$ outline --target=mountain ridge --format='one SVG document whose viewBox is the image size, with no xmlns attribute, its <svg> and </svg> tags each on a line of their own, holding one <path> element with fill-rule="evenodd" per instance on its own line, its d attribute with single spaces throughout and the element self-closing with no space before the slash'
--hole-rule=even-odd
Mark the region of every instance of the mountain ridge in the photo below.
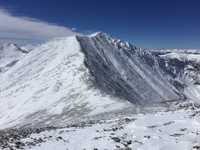
<svg viewBox="0 0 200 150">
<path fill-rule="evenodd" d="M 1 82 L 0 95 L 1 103 L 2 101 L 0 112 L 1 121 L 2 125 L 9 124 L 28 124 L 32 123 L 35 124 L 47 124 L 64 123 L 71 118 L 82 116 L 85 114 L 97 114 L 101 112 L 123 108 L 127 103 L 122 102 L 112 99 L 107 96 L 102 94 L 90 84 L 88 79 L 89 75 L 87 70 L 84 66 L 83 62 L 84 58 L 83 54 L 79 52 L 80 48 L 79 45 L 75 37 L 70 37 L 66 40 L 62 39 L 60 41 L 54 40 L 38 47 L 29 53 L 14 66 L 10 70 L 0 75 Z"/>
<path fill-rule="evenodd" d="M 44 44 L 37 46 L 19 58 L 15 58 L 16 63 L 5 71 L 0 72 L 0 99 L 2 104 L 0 106 L 0 128 L 19 126 L 42 126 L 50 125 L 61 126 L 71 119 L 90 116 L 107 112 L 126 109 L 135 105 L 146 105 L 159 102 L 166 100 L 179 99 L 192 99 L 198 103 L 200 100 L 198 93 L 199 87 L 199 77 L 198 73 L 200 69 L 196 67 L 196 62 L 187 62 L 177 59 L 172 59 L 168 57 L 161 57 L 159 52 L 137 48 L 129 43 L 121 40 L 116 39 L 102 32 L 99 32 L 90 36 L 81 37 L 77 36 L 55 38 Z M 194 90 L 197 94 L 191 94 Z M 189 65 L 193 67 L 191 72 L 191 68 Z M 195 82 L 192 81 L 195 77 Z"/>
</svg>

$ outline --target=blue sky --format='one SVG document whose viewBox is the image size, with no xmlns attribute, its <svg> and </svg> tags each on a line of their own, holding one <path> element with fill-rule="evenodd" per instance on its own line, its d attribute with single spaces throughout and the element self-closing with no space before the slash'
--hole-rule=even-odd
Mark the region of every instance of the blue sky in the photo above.
<svg viewBox="0 0 200 150">
<path fill-rule="evenodd" d="M 86 35 L 99 31 L 101 31 L 111 35 L 114 37 L 127 41 L 138 47 L 147 48 L 156 48 L 160 49 L 175 48 L 195 48 L 200 49 L 200 0 L 47 0 L 0 0 L 0 42 L 12 42 L 21 44 L 30 43 L 40 43 L 57 36 Z"/>
</svg>

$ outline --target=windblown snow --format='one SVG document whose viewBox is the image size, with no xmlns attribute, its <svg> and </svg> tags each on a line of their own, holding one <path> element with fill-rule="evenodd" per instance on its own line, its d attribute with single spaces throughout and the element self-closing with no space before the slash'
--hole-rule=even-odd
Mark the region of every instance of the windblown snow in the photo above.
<svg viewBox="0 0 200 150">
<path fill-rule="evenodd" d="M 19 124 L 27 124 L 31 123 L 38 124 L 61 124 L 72 117 L 84 116 L 84 114 L 91 115 L 107 111 L 115 110 L 117 108 L 122 108 L 129 104 L 123 100 L 118 100 L 109 96 L 102 94 L 99 90 L 94 88 L 90 82 L 89 78 L 90 78 L 89 70 L 84 65 L 84 54 L 80 52 L 81 48 L 75 37 L 71 37 L 67 38 L 58 38 L 51 41 L 34 49 L 9 70 L 0 76 L 1 80 L 0 96 L 1 102 L 0 109 L 1 127 Z"/>
</svg>

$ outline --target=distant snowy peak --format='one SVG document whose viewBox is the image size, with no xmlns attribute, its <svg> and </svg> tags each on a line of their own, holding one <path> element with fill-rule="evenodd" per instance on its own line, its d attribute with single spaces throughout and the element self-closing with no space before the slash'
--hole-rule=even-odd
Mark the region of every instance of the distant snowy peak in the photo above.
<svg viewBox="0 0 200 150">
<path fill-rule="evenodd" d="M 196 54 L 200 53 L 200 49 L 167 49 L 161 50 L 163 49 L 157 50 L 153 49 L 155 50 L 150 50 L 154 52 L 167 53 L 175 52 L 176 54 L 176 52 L 179 53 L 195 54 Z"/>
<path fill-rule="evenodd" d="M 21 49 L 16 45 L 11 43 L 6 43 L 1 45 L 0 46 L 0 52 L 3 53 L 3 51 L 11 51 L 17 50 L 17 51 Z M 5 53 L 6 53 L 7 52 L 5 52 Z"/>
<path fill-rule="evenodd" d="M 10 64 L 11 63 L 15 62 L 22 58 L 26 53 L 27 52 L 24 52 L 21 48 L 14 44 L 8 43 L 0 45 L 0 68 Z"/>
<path fill-rule="evenodd" d="M 200 62 L 200 50 L 198 51 L 193 52 L 195 51 L 186 52 L 185 54 L 185 52 L 181 52 L 177 51 L 178 52 L 174 51 L 173 53 L 173 51 L 166 54 L 163 54 L 159 55 L 160 57 L 165 58 L 172 59 L 176 59 L 174 58 L 184 61 L 195 61 Z"/>
<path fill-rule="evenodd" d="M 10 67 L 11 67 L 17 63 L 18 61 L 19 60 L 23 58 L 24 56 L 35 48 L 39 46 L 40 45 L 34 45 L 30 44 L 21 46 L 17 46 L 16 44 L 8 43 L 4 43 L 6 44 L 1 44 L 0 47 L 0 69 L 2 73 L 2 70 L 6 70 Z"/>
</svg>

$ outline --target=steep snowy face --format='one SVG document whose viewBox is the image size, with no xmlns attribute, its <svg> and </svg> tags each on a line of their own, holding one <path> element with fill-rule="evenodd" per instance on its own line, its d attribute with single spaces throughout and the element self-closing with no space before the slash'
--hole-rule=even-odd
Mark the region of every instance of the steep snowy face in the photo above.
<svg viewBox="0 0 200 150">
<path fill-rule="evenodd" d="M 64 125 L 66 121 L 71 118 L 75 118 L 102 113 L 106 111 L 110 111 L 120 109 L 130 105 L 129 103 L 109 96 L 102 93 L 97 89 L 93 85 L 90 81 L 91 76 L 88 69 L 84 64 L 84 59 L 85 57 L 78 42 L 76 37 L 71 37 L 67 38 L 57 38 L 49 42 L 38 47 L 29 53 L 14 66 L 9 70 L 0 76 L 0 99 L 1 103 L 0 108 L 0 127 L 9 127 L 17 124 L 34 126 L 39 125 Z"/>
<path fill-rule="evenodd" d="M 98 33 L 88 37 L 78 37 L 82 50 L 85 55 L 85 64 L 94 78 L 93 83 L 96 87 L 107 94 L 122 98 L 127 100 L 135 104 L 143 104 L 149 102 L 155 102 L 164 100 L 169 99 L 176 99 L 180 97 L 176 92 L 177 89 L 172 86 L 162 75 L 161 73 L 157 71 L 157 63 L 156 58 L 151 52 L 144 50 L 138 49 L 127 42 L 122 41 L 111 37 L 103 33 Z"/>
</svg>

